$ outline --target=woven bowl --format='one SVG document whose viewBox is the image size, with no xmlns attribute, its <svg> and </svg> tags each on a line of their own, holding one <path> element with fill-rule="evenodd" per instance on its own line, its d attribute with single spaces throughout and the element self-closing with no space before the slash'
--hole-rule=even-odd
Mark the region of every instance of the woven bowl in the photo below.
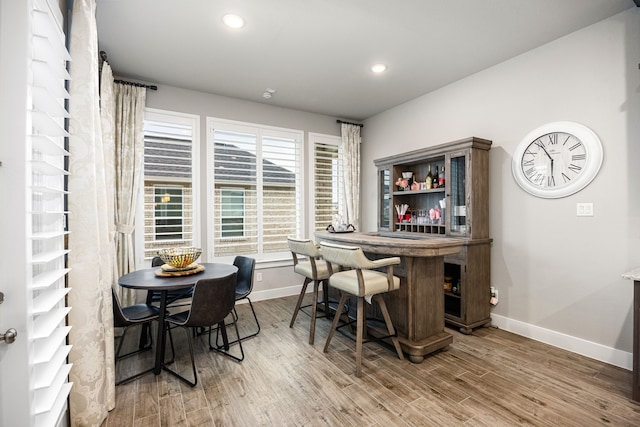
<svg viewBox="0 0 640 427">
<path fill-rule="evenodd" d="M 202 252 L 202 248 L 188 247 L 178 247 L 174 248 L 161 249 L 158 254 L 165 263 L 175 268 L 184 268 L 195 262 L 198 259 Z"/>
</svg>

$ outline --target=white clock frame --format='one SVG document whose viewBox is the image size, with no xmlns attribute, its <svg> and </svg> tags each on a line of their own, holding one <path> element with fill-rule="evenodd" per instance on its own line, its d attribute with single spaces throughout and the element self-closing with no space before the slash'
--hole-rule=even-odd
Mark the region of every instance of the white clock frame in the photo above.
<svg viewBox="0 0 640 427">
<path fill-rule="evenodd" d="M 543 198 L 562 198 L 573 194 L 583 189 L 593 180 L 600 170 L 603 159 L 603 150 L 601 142 L 597 135 L 589 128 L 579 123 L 567 121 L 558 121 L 543 125 L 529 132 L 521 141 L 514 152 L 512 164 L 512 173 L 517 184 L 525 191 L 535 196 Z M 552 187 L 544 185 L 537 185 L 531 182 L 526 176 L 523 167 L 523 158 L 527 149 L 532 144 L 543 136 L 560 132 L 572 135 L 580 141 L 585 148 L 586 161 L 579 175 L 567 183 Z"/>
</svg>

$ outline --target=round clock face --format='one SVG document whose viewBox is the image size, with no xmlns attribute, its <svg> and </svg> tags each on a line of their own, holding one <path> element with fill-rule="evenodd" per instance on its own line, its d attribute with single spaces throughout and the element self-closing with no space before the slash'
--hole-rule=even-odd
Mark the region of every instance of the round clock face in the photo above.
<svg viewBox="0 0 640 427">
<path fill-rule="evenodd" d="M 526 191 L 538 197 L 551 198 L 558 198 L 567 196 L 580 190 L 590 183 L 597 174 L 602 164 L 602 146 L 596 134 L 586 127 L 578 123 L 570 122 L 554 122 L 542 126 L 529 133 L 519 144 L 513 157 L 512 170 L 516 182 Z"/>
</svg>

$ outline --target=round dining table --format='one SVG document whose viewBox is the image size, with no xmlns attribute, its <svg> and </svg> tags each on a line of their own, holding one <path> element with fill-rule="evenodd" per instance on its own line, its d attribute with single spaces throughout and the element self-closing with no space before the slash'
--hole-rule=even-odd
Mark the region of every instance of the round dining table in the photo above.
<svg viewBox="0 0 640 427">
<path fill-rule="evenodd" d="M 200 263 L 204 270 L 194 274 L 169 276 L 157 274 L 163 270 L 159 267 L 137 270 L 122 276 L 118 279 L 119 285 L 126 288 L 160 292 L 160 302 L 159 311 L 156 353 L 154 368 L 153 372 L 156 375 L 160 374 L 164 361 L 164 354 L 166 338 L 165 331 L 164 322 L 167 310 L 167 292 L 175 290 L 186 289 L 194 286 L 198 281 L 203 279 L 222 278 L 237 273 L 238 269 L 234 265 L 219 263 Z"/>
</svg>

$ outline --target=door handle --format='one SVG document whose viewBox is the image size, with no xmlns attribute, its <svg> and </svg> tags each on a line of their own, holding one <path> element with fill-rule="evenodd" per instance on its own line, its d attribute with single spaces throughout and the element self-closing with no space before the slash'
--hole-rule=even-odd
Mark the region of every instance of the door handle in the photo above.
<svg viewBox="0 0 640 427">
<path fill-rule="evenodd" d="M 10 344 L 14 342 L 17 336 L 17 331 L 13 328 L 9 328 L 4 334 L 0 334 L 0 341 L 4 341 L 8 344 Z"/>
<path fill-rule="evenodd" d="M 13 328 L 9 328 L 4 334 L 0 334 L 0 342 L 4 341 L 8 344 L 10 344 L 14 342 L 16 337 L 17 337 L 17 331 Z M 0 303 L 1 305 L 4 301 L 4 295 L 1 291 L 0 294 Z"/>
</svg>

